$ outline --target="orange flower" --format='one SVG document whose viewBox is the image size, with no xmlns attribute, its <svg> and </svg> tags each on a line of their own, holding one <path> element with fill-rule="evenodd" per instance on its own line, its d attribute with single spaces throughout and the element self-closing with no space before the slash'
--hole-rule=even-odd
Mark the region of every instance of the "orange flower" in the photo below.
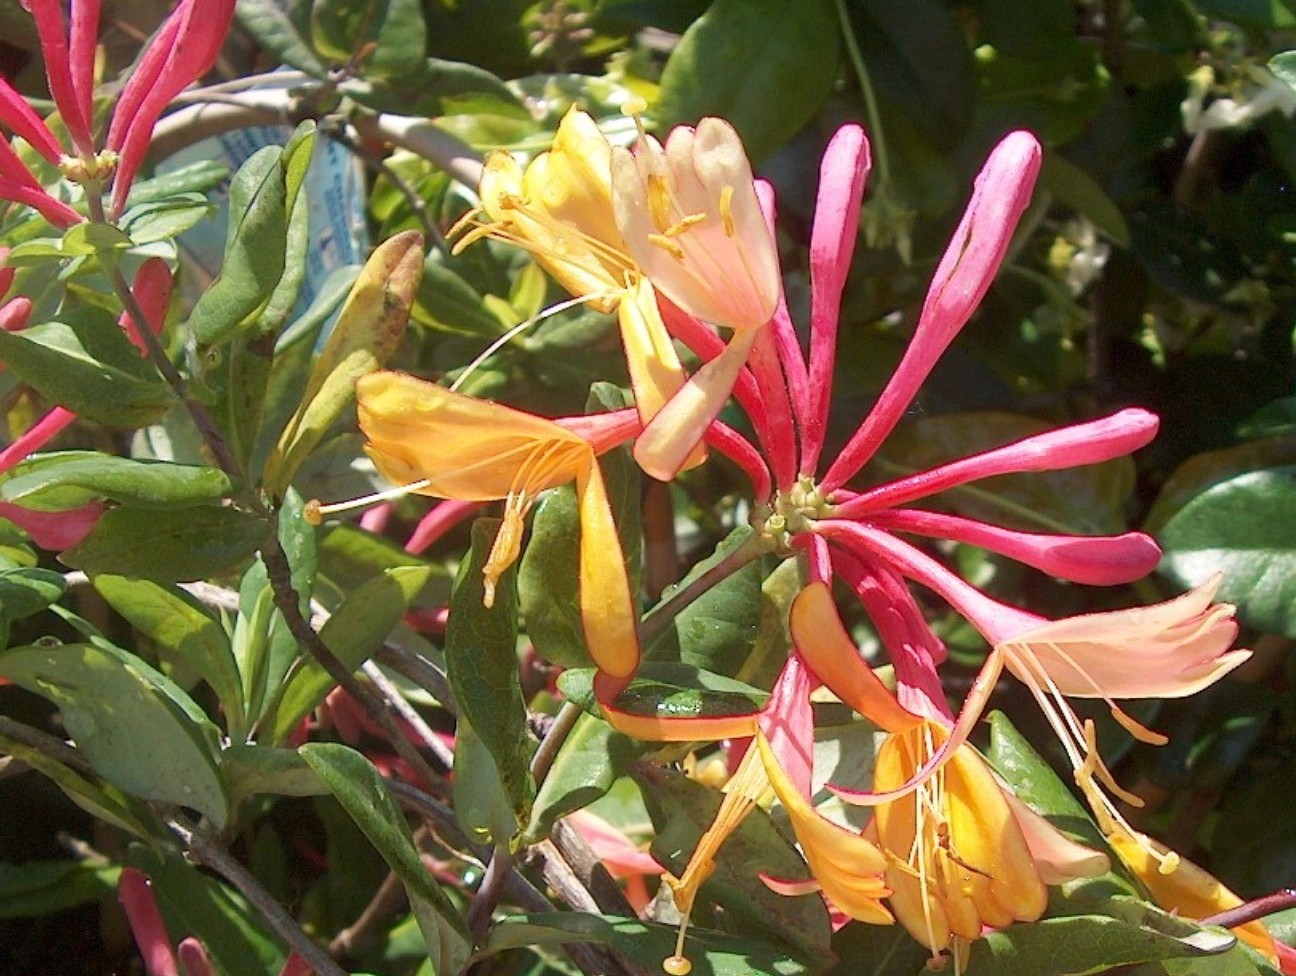
<svg viewBox="0 0 1296 976">
<path fill-rule="evenodd" d="M 498 578 L 519 556 L 526 513 L 542 491 L 575 480 L 581 527 L 579 564 L 581 617 L 590 654 L 601 671 L 619 679 L 633 674 L 639 660 L 636 605 L 629 586 L 624 557 L 596 454 L 632 436 L 639 424 L 630 411 L 593 418 L 573 418 L 567 425 L 457 393 L 398 372 L 380 371 L 361 378 L 356 385 L 359 426 L 368 439 L 366 450 L 381 474 L 404 491 L 471 502 L 505 500 L 503 522 L 485 566 L 485 603 L 490 607 Z"/>
</svg>

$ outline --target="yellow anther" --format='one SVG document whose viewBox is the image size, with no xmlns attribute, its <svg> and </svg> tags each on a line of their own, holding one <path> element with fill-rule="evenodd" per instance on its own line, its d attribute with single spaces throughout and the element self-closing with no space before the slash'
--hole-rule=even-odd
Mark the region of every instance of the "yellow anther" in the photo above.
<svg viewBox="0 0 1296 976">
<path fill-rule="evenodd" d="M 676 259 L 682 261 L 684 258 L 684 252 L 681 246 L 668 237 L 662 234 L 651 234 L 646 238 L 650 243 L 668 252 Z"/>
<path fill-rule="evenodd" d="M 672 206 L 670 190 L 665 177 L 660 174 L 650 174 L 647 178 L 647 199 L 651 219 L 659 232 L 664 232 L 675 223 L 671 219 Z"/>
<path fill-rule="evenodd" d="M 644 113 L 648 107 L 647 101 L 643 98 L 638 96 L 633 96 L 625 100 L 620 109 L 624 115 L 631 117 L 636 117 Z"/>
<path fill-rule="evenodd" d="M 734 187 L 727 185 L 722 188 L 719 203 L 719 210 L 725 234 L 732 238 L 735 234 L 735 226 L 732 211 L 732 203 Z"/>
<path fill-rule="evenodd" d="M 692 227 L 706 220 L 708 215 L 704 213 L 694 213 L 686 215 L 679 221 L 665 231 L 665 236 L 670 237 L 676 237 L 682 235 Z"/>
</svg>

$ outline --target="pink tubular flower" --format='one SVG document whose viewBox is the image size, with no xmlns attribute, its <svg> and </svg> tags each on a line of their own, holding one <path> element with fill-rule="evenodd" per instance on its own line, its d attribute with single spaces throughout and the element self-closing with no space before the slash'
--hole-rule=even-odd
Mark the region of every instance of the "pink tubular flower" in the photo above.
<svg viewBox="0 0 1296 976">
<path fill-rule="evenodd" d="M 23 6 L 32 14 L 40 40 L 50 92 L 72 141 L 71 150 L 65 150 L 42 120 L 8 82 L 0 78 L 0 121 L 73 182 L 97 185 L 112 183 L 111 217 L 121 215 L 132 182 L 141 165 L 158 118 L 173 97 L 212 67 L 232 21 L 235 0 L 182 0 L 159 28 L 122 89 L 102 151 L 97 149 L 93 129 L 94 62 L 100 10 L 100 0 L 71 0 L 70 23 L 65 19 L 61 0 L 23 0 Z M 65 227 L 84 219 L 76 210 L 49 194 L 7 143 L 0 140 L 0 196 L 33 207 L 54 224 Z"/>
<path fill-rule="evenodd" d="M 756 347 L 734 382 L 738 402 L 749 415 L 773 476 L 773 489 L 758 526 L 774 544 L 806 552 L 815 581 L 795 601 L 790 619 L 793 642 L 818 677 L 845 702 L 887 729 L 903 729 L 908 714 L 949 727 L 949 734 L 930 749 L 911 751 L 909 777 L 871 793 L 842 793 L 852 803 L 895 803 L 930 778 L 961 748 L 1004 666 L 1029 686 L 1063 741 L 1092 802 L 1115 812 L 1099 785 L 1120 793 L 1092 747 L 1091 732 L 1066 703 L 1066 695 L 1104 698 L 1127 729 L 1146 742 L 1164 741 L 1125 714 L 1114 702 L 1120 698 L 1186 695 L 1214 681 L 1245 659 L 1247 651 L 1228 651 L 1236 633 L 1231 607 L 1212 605 L 1213 587 L 1163 605 L 1054 622 L 994 602 L 907 539 L 919 537 L 976 545 L 1070 582 L 1101 585 L 1129 583 L 1155 569 L 1161 552 L 1152 538 L 1137 532 L 1098 537 L 1030 532 L 922 507 L 926 498 L 1003 474 L 1055 471 L 1117 459 L 1149 443 L 1159 420 L 1142 409 L 1124 409 L 1102 418 L 1045 432 L 859 491 L 845 489 L 892 432 L 943 352 L 970 319 L 1006 254 L 1017 223 L 1028 205 L 1041 160 L 1041 147 L 1030 133 L 1010 132 L 989 154 L 960 223 L 936 269 L 910 345 L 864 421 L 823 475 L 818 475 L 837 337 L 837 314 L 853 250 L 869 156 L 862 130 L 849 124 L 838 131 L 825 151 L 810 253 L 812 287 L 809 358 L 805 360 L 780 308 L 772 320 L 764 360 Z M 938 593 L 985 635 L 993 649 L 957 720 L 950 719 L 936 668 L 945 650 L 926 623 L 909 586 L 915 582 Z M 896 667 L 897 693 L 893 697 L 868 670 L 840 622 L 825 584 L 835 573 L 854 589 Z M 714 338 L 667 313 L 672 330 L 705 358 L 719 355 Z"/>
</svg>

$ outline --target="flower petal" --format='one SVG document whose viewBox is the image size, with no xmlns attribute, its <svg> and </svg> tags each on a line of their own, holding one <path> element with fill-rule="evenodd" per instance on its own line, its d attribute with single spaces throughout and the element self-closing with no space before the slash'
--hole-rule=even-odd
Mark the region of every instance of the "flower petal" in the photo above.
<svg viewBox="0 0 1296 976">
<path fill-rule="evenodd" d="M 640 656 L 637 628 L 637 606 L 630 589 L 625 559 L 598 462 L 591 453 L 587 465 L 576 477 L 580 519 L 579 569 L 579 594 L 582 625 L 590 655 L 599 669 L 615 678 L 629 677 L 638 668 Z"/>
</svg>

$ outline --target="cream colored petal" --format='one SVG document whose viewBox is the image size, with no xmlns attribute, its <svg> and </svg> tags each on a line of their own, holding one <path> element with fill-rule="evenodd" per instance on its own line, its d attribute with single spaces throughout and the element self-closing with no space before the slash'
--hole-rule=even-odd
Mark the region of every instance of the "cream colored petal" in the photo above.
<svg viewBox="0 0 1296 976">
<path fill-rule="evenodd" d="M 642 422 L 646 425 L 686 382 L 686 375 L 659 312 L 653 287 L 647 279 L 640 279 L 628 291 L 620 303 L 619 326 L 636 405 Z"/>
<path fill-rule="evenodd" d="M 756 332 L 736 333 L 724 351 L 693 374 L 684 385 L 657 413 L 636 441 L 633 455 L 645 472 L 661 481 L 669 481 L 680 471 L 703 438 L 707 427 L 716 417 L 729 399 L 735 381 L 756 338 Z"/>
<path fill-rule="evenodd" d="M 1047 885 L 1056 885 L 1084 877 L 1095 877 L 1110 871 L 1110 860 L 1105 853 L 1082 845 L 1065 836 L 1047 820 L 1006 789 L 1004 795 L 1025 839 L 1042 880 Z"/>
</svg>

